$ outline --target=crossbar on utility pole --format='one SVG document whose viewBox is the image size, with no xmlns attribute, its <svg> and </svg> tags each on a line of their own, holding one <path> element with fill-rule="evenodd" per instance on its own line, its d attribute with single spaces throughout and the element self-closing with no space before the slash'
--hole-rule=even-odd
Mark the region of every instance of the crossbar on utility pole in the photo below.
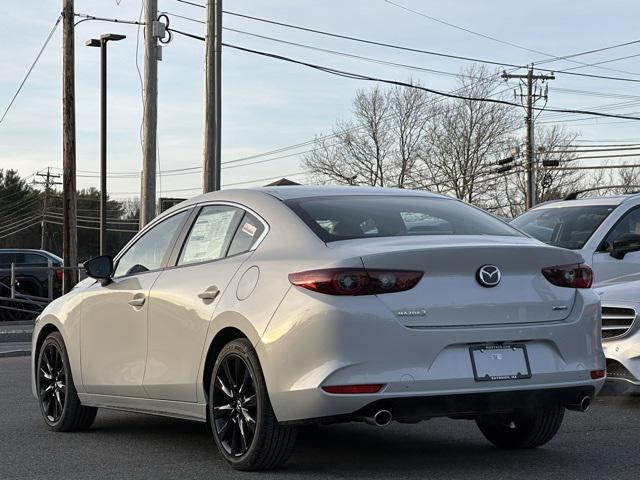
<svg viewBox="0 0 640 480">
<path fill-rule="evenodd" d="M 204 142 L 203 151 L 203 193 L 220 190 L 221 182 L 220 178 L 221 172 L 221 76 L 222 22 L 222 0 L 206 0 L 205 71 Z"/>
<path fill-rule="evenodd" d="M 63 253 L 64 267 L 74 267 L 78 266 L 77 245 L 77 210 L 76 187 L 76 158 L 75 115 L 74 26 L 74 0 L 63 0 L 63 93 L 62 97 L 63 105 Z M 65 268 L 63 278 L 63 293 L 69 292 L 77 282 L 77 270 L 73 268 Z"/>
<path fill-rule="evenodd" d="M 157 37 L 154 33 L 154 25 L 157 20 L 157 0 L 144 0 L 144 19 L 145 25 L 144 46 L 145 44 L 143 87 L 143 150 L 141 199 L 140 212 L 140 225 L 141 229 L 155 217 L 156 211 L 156 149 L 157 142 L 156 138 L 157 132 L 157 76 L 158 46 Z"/>
<path fill-rule="evenodd" d="M 520 79 L 526 81 L 526 110 L 525 121 L 527 130 L 526 139 L 526 165 L 527 181 L 526 208 L 529 209 L 536 205 L 537 187 L 536 173 L 537 165 L 535 155 L 535 123 L 534 108 L 536 97 L 534 90 L 536 80 L 552 80 L 556 77 L 552 74 L 550 75 L 534 74 L 533 64 L 528 66 L 528 71 L 526 75 L 518 75 L 503 73 L 502 78 L 506 80 L 513 79 Z"/>
</svg>

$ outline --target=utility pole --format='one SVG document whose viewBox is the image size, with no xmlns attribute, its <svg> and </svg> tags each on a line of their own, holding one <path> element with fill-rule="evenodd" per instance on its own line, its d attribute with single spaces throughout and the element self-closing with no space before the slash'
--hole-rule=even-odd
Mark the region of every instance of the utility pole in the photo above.
<svg viewBox="0 0 640 480">
<path fill-rule="evenodd" d="M 63 0 L 63 93 L 62 97 L 63 105 L 63 257 L 65 267 L 77 267 L 78 263 L 77 250 L 77 210 L 76 187 L 76 150 L 75 127 L 75 79 L 74 56 L 74 0 Z M 63 293 L 69 292 L 77 282 L 77 270 L 73 268 L 65 268 L 63 279 Z"/>
<path fill-rule="evenodd" d="M 49 196 L 51 185 L 60 185 L 60 183 L 54 180 L 61 178 L 59 174 L 51 174 L 49 166 L 46 172 L 46 174 L 39 172 L 35 175 L 44 179 L 44 181 L 40 182 L 33 181 L 33 184 L 44 186 L 44 193 L 41 226 L 41 243 L 40 250 L 47 250 L 46 245 L 46 218 L 48 210 Z"/>
<path fill-rule="evenodd" d="M 141 204 L 140 209 L 140 225 L 141 229 L 155 217 L 156 210 L 156 149 L 157 143 L 156 139 L 157 131 L 157 67 L 159 47 L 156 34 L 157 12 L 157 0 L 144 0 L 144 12 L 145 32 L 144 39 L 145 44 L 143 90 L 143 142 L 142 153 L 143 157 L 142 170 Z"/>
<path fill-rule="evenodd" d="M 506 80 L 513 79 L 519 79 L 526 82 L 526 95 L 520 94 L 520 98 L 526 98 L 526 103 L 525 107 L 526 111 L 525 120 L 527 130 L 526 137 L 526 161 L 527 183 L 526 208 L 529 209 L 536 205 L 536 175 L 537 165 L 535 155 L 535 148 L 534 107 L 537 100 L 541 98 L 547 100 L 548 94 L 547 89 L 538 93 L 536 87 L 536 81 L 541 80 L 544 82 L 555 79 L 553 74 L 548 75 L 534 74 L 533 64 L 530 64 L 526 75 L 514 75 L 504 72 L 501 77 Z M 514 97 L 518 95 L 514 91 Z"/>
<path fill-rule="evenodd" d="M 203 193 L 220 190 L 221 163 L 221 72 L 222 28 L 222 0 L 206 0 L 205 76 L 205 101 L 204 124 L 203 171 Z"/>
</svg>

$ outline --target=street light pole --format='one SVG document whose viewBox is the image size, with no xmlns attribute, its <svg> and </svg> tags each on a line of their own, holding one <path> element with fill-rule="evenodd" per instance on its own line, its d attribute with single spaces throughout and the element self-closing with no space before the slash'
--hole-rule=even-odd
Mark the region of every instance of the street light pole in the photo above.
<svg viewBox="0 0 640 480">
<path fill-rule="evenodd" d="M 100 220 L 99 233 L 100 255 L 105 255 L 107 244 L 106 240 L 107 218 L 107 45 L 108 41 L 118 41 L 127 38 L 123 35 L 117 34 L 104 34 L 98 39 L 91 39 L 86 42 L 86 46 L 96 47 L 100 47 L 101 61 L 100 99 L 101 109 L 100 134 Z"/>
</svg>

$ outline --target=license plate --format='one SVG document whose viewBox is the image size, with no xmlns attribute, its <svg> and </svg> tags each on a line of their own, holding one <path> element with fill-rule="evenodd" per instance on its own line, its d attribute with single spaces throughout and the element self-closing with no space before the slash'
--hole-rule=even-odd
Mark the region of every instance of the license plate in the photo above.
<svg viewBox="0 0 640 480">
<path fill-rule="evenodd" d="M 489 381 L 512 380 L 531 378 L 531 373 L 529 361 L 525 345 L 515 344 L 507 345 L 491 345 L 475 346 L 470 348 L 471 361 L 476 381 Z"/>
</svg>

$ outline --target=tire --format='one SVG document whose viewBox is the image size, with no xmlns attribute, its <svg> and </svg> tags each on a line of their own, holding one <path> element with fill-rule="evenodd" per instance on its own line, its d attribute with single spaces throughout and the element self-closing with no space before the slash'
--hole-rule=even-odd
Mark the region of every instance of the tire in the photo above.
<svg viewBox="0 0 640 480">
<path fill-rule="evenodd" d="M 95 419 L 98 408 L 83 406 L 80 402 L 74 385 L 67 352 L 60 332 L 54 332 L 46 337 L 38 353 L 36 368 L 36 385 L 40 409 L 46 424 L 51 430 L 60 432 L 79 431 L 88 429 Z"/>
<path fill-rule="evenodd" d="M 498 415 L 484 416 L 475 420 L 484 437 L 498 447 L 505 449 L 529 449 L 541 446 L 550 441 L 557 433 L 562 423 L 565 409 L 561 406 L 540 407 L 537 411 L 524 411 Z"/>
<path fill-rule="evenodd" d="M 297 433 L 296 428 L 279 424 L 272 409 L 258 357 L 250 342 L 246 339 L 237 339 L 226 344 L 219 354 L 214 365 L 209 391 L 208 410 L 211 428 L 215 442 L 221 454 L 230 465 L 237 470 L 254 471 L 277 468 L 286 462 L 292 453 Z"/>
</svg>

